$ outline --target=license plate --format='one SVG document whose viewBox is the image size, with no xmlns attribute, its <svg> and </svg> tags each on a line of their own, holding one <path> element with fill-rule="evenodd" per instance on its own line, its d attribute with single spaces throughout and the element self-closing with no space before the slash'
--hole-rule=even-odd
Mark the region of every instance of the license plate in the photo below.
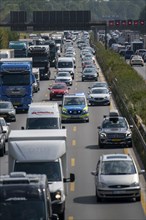
<svg viewBox="0 0 146 220">
<path fill-rule="evenodd" d="M 122 140 L 120 139 L 112 139 L 113 142 L 120 142 Z"/>
<path fill-rule="evenodd" d="M 57 94 L 59 95 L 55 95 L 58 97 L 62 97 L 62 94 Z"/>
<path fill-rule="evenodd" d="M 20 103 L 18 102 L 12 104 L 15 106 L 20 105 Z"/>
<path fill-rule="evenodd" d="M 113 191 L 113 194 L 122 194 L 127 192 L 122 190 L 120 191 L 116 190 L 118 191 Z"/>
</svg>

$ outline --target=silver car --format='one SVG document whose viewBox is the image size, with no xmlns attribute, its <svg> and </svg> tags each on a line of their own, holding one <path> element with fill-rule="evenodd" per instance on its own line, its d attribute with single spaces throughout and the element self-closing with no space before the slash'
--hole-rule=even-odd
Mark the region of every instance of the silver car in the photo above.
<svg viewBox="0 0 146 220">
<path fill-rule="evenodd" d="M 97 201 L 102 201 L 102 199 L 106 199 L 111 198 L 117 199 L 126 198 L 135 199 L 136 201 L 140 201 L 141 197 L 139 196 L 141 195 L 140 190 L 141 190 L 139 178 L 139 174 L 144 173 L 144 169 L 139 172 L 133 159 L 130 155 L 124 154 L 108 154 L 106 155 L 102 155 L 99 160 L 97 164 L 96 171 L 92 171 L 91 174 L 94 175 L 95 179 L 95 187 L 96 197 Z"/>
</svg>

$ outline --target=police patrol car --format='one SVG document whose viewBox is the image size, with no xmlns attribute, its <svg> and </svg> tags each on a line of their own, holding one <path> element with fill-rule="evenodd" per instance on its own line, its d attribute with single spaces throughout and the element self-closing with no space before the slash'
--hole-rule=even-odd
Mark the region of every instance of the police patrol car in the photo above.
<svg viewBox="0 0 146 220">
<path fill-rule="evenodd" d="M 62 122 L 79 120 L 87 122 L 89 122 L 89 115 L 88 106 L 85 94 L 83 93 L 76 93 L 74 94 L 68 94 L 64 95 L 63 100 L 62 108 L 61 113 L 61 118 Z"/>
</svg>

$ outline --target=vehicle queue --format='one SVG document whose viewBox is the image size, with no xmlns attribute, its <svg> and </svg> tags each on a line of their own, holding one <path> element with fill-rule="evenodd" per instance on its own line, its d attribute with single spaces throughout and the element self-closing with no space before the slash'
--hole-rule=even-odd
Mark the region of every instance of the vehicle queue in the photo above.
<svg viewBox="0 0 146 220">
<path fill-rule="evenodd" d="M 106 83 L 107 82 L 104 82 L 106 86 L 106 92 L 108 93 L 104 93 L 100 91 L 103 90 L 105 91 L 105 87 L 98 87 L 98 83 L 97 85 L 96 82 L 92 82 L 98 80 L 98 76 L 100 75 L 99 71 L 95 65 L 95 62 L 90 55 L 90 60 L 88 55 L 86 58 L 84 59 L 82 56 L 81 60 L 82 64 L 81 65 L 81 71 L 86 68 L 90 70 L 90 69 L 94 69 L 94 75 L 93 73 L 89 71 L 87 75 L 86 81 L 91 82 L 90 87 L 96 86 L 93 88 L 96 89 L 96 95 L 92 94 L 90 90 L 89 91 L 87 95 L 86 95 L 84 91 L 77 93 L 73 93 L 72 94 L 71 89 L 66 93 L 57 93 L 57 94 L 54 101 L 61 101 L 63 97 L 63 101 L 61 105 L 61 116 L 63 116 L 62 121 L 63 124 L 67 121 L 63 120 L 67 118 L 76 123 L 84 121 L 87 115 L 88 115 L 88 120 L 85 120 L 85 121 L 89 122 L 91 116 L 90 115 L 90 110 L 89 112 L 90 105 L 87 104 L 91 104 L 91 100 L 95 99 L 94 100 L 94 104 L 95 108 L 99 108 L 96 106 L 101 106 L 108 105 L 110 104 L 111 96 L 111 92 L 109 88 Z M 127 134 L 125 132 L 124 134 L 120 132 L 115 131 L 115 127 L 119 126 L 120 122 L 119 116 L 116 116 L 116 120 L 111 120 L 109 121 L 113 123 L 114 127 L 115 125 L 114 130 L 113 127 L 109 127 L 110 133 L 110 135 L 115 135 L 114 137 L 110 137 L 111 145 L 109 146 L 113 146 L 114 150 L 118 147 L 120 146 L 125 146 L 125 142 L 124 145 L 123 144 L 123 139 L 127 138 Z M 78 45 L 79 50 L 83 50 L 87 47 L 89 47 L 89 42 L 88 35 L 84 36 L 84 34 L 83 33 L 82 40 L 80 44 L 79 42 L 81 39 L 76 39 L 76 42 L 67 43 L 67 44 L 64 42 L 64 48 L 66 48 L 66 50 L 69 46 L 71 51 L 72 44 L 73 45 Z M 129 187 L 127 184 L 126 188 L 124 183 L 124 191 L 123 188 L 122 183 L 118 183 L 117 187 L 118 186 L 120 185 L 119 190 L 114 193 L 114 189 L 112 185 L 108 186 L 108 187 L 112 193 L 113 196 L 109 197 L 111 198 L 115 197 L 119 198 L 123 197 L 123 193 L 126 198 L 125 193 L 127 189 Z M 137 176 L 137 180 L 136 184 L 134 183 L 130 182 L 130 186 L 131 185 L 135 184 L 137 188 L 137 190 L 140 190 L 139 179 Z M 71 108 L 66 107 L 65 101 L 68 97 L 71 100 L 67 100 L 72 104 L 68 104 Z M 96 197 L 107 199 L 106 198 L 105 194 L 104 197 L 100 197 L 100 195 L 98 191 L 98 187 L 97 186 Z M 119 167 L 121 173 L 119 175 L 129 175 L 129 173 L 123 173 L 122 167 Z M 84 68 L 83 66 L 85 61 L 90 61 L 89 68 L 88 65 Z M 82 102 L 78 103 L 77 100 L 78 102 L 83 95 L 84 99 L 84 103 Z M 116 172 L 109 177 L 115 179 L 115 175 L 117 175 Z M 132 197 L 130 194 L 130 198 L 134 199 L 135 197 L 135 192 L 133 192 Z M 55 82 L 55 84 L 61 85 L 65 82 Z M 96 176 L 99 177 L 98 172 L 94 173 L 95 177 L 95 182 L 96 180 Z M 135 172 L 135 177 L 137 174 L 137 168 L 135 168 L 135 171 L 131 171 L 131 172 Z M 119 159 L 124 158 L 124 155 L 119 155 Z M 104 139 L 106 139 L 105 132 L 103 132 Z M 140 192 L 138 195 L 138 202 L 140 199 Z M 73 78 L 73 84 L 75 83 L 76 75 L 74 80 Z M 97 184 L 102 185 L 102 181 Z M 112 159 L 114 160 L 114 156 L 111 155 Z M 80 76 L 83 77 L 83 71 Z M 132 135 L 132 131 L 131 133 L 128 133 L 128 135 Z M 109 101 L 108 102 L 104 101 L 108 99 Z M 89 56 L 89 49 L 87 53 Z M 125 159 L 121 161 L 124 163 Z M 130 172 L 125 170 L 124 170 L 124 172 Z M 104 122 L 104 118 L 100 120 L 102 121 L 103 120 Z M 117 134 L 119 135 L 119 132 L 120 134 L 120 138 Z M 127 145 L 126 143 L 126 147 L 130 147 Z M 111 183 L 115 185 L 117 183 Z M 49 99 L 51 100 L 51 95 Z M 125 125 L 126 127 L 130 125 Z M 60 81 L 64 81 L 63 79 Z M 69 122 L 70 124 L 70 120 L 68 120 Z M 75 99 L 78 98 L 78 100 Z"/>
</svg>

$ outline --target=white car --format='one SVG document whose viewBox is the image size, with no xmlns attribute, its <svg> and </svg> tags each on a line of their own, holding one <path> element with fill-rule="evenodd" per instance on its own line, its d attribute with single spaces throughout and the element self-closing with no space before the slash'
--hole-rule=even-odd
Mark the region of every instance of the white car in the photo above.
<svg viewBox="0 0 146 220">
<path fill-rule="evenodd" d="M 71 86 L 73 83 L 72 77 L 70 73 L 66 71 L 67 72 L 58 72 L 56 78 L 55 77 L 55 82 L 62 82 L 66 83 L 67 86 Z"/>
<path fill-rule="evenodd" d="M 96 170 L 91 172 L 91 173 L 95 178 L 95 186 L 96 198 L 98 202 L 103 200 L 101 199 L 112 199 L 110 198 L 117 199 L 125 198 L 128 199 L 135 199 L 136 201 L 140 201 L 141 199 L 141 189 L 140 185 L 139 174 L 141 174 L 145 172 L 144 170 L 138 171 L 137 167 L 133 159 L 130 155 L 126 154 L 105 154 L 107 155 L 102 155 L 97 163 Z"/>
<path fill-rule="evenodd" d="M 8 140 L 8 136 L 10 131 L 10 123 L 7 123 L 3 117 L 0 117 L 0 124 L 2 125 L 3 131 L 5 131 L 6 142 Z"/>
<path fill-rule="evenodd" d="M 88 97 L 89 105 L 110 105 L 110 101 L 111 91 L 108 90 L 110 89 L 103 87 L 94 87 L 96 88 L 92 88 L 88 93 Z"/>
<path fill-rule="evenodd" d="M 139 65 L 144 66 L 144 61 L 142 57 L 138 55 L 134 55 L 130 60 L 130 64 L 131 66 L 135 65 Z"/>
</svg>

